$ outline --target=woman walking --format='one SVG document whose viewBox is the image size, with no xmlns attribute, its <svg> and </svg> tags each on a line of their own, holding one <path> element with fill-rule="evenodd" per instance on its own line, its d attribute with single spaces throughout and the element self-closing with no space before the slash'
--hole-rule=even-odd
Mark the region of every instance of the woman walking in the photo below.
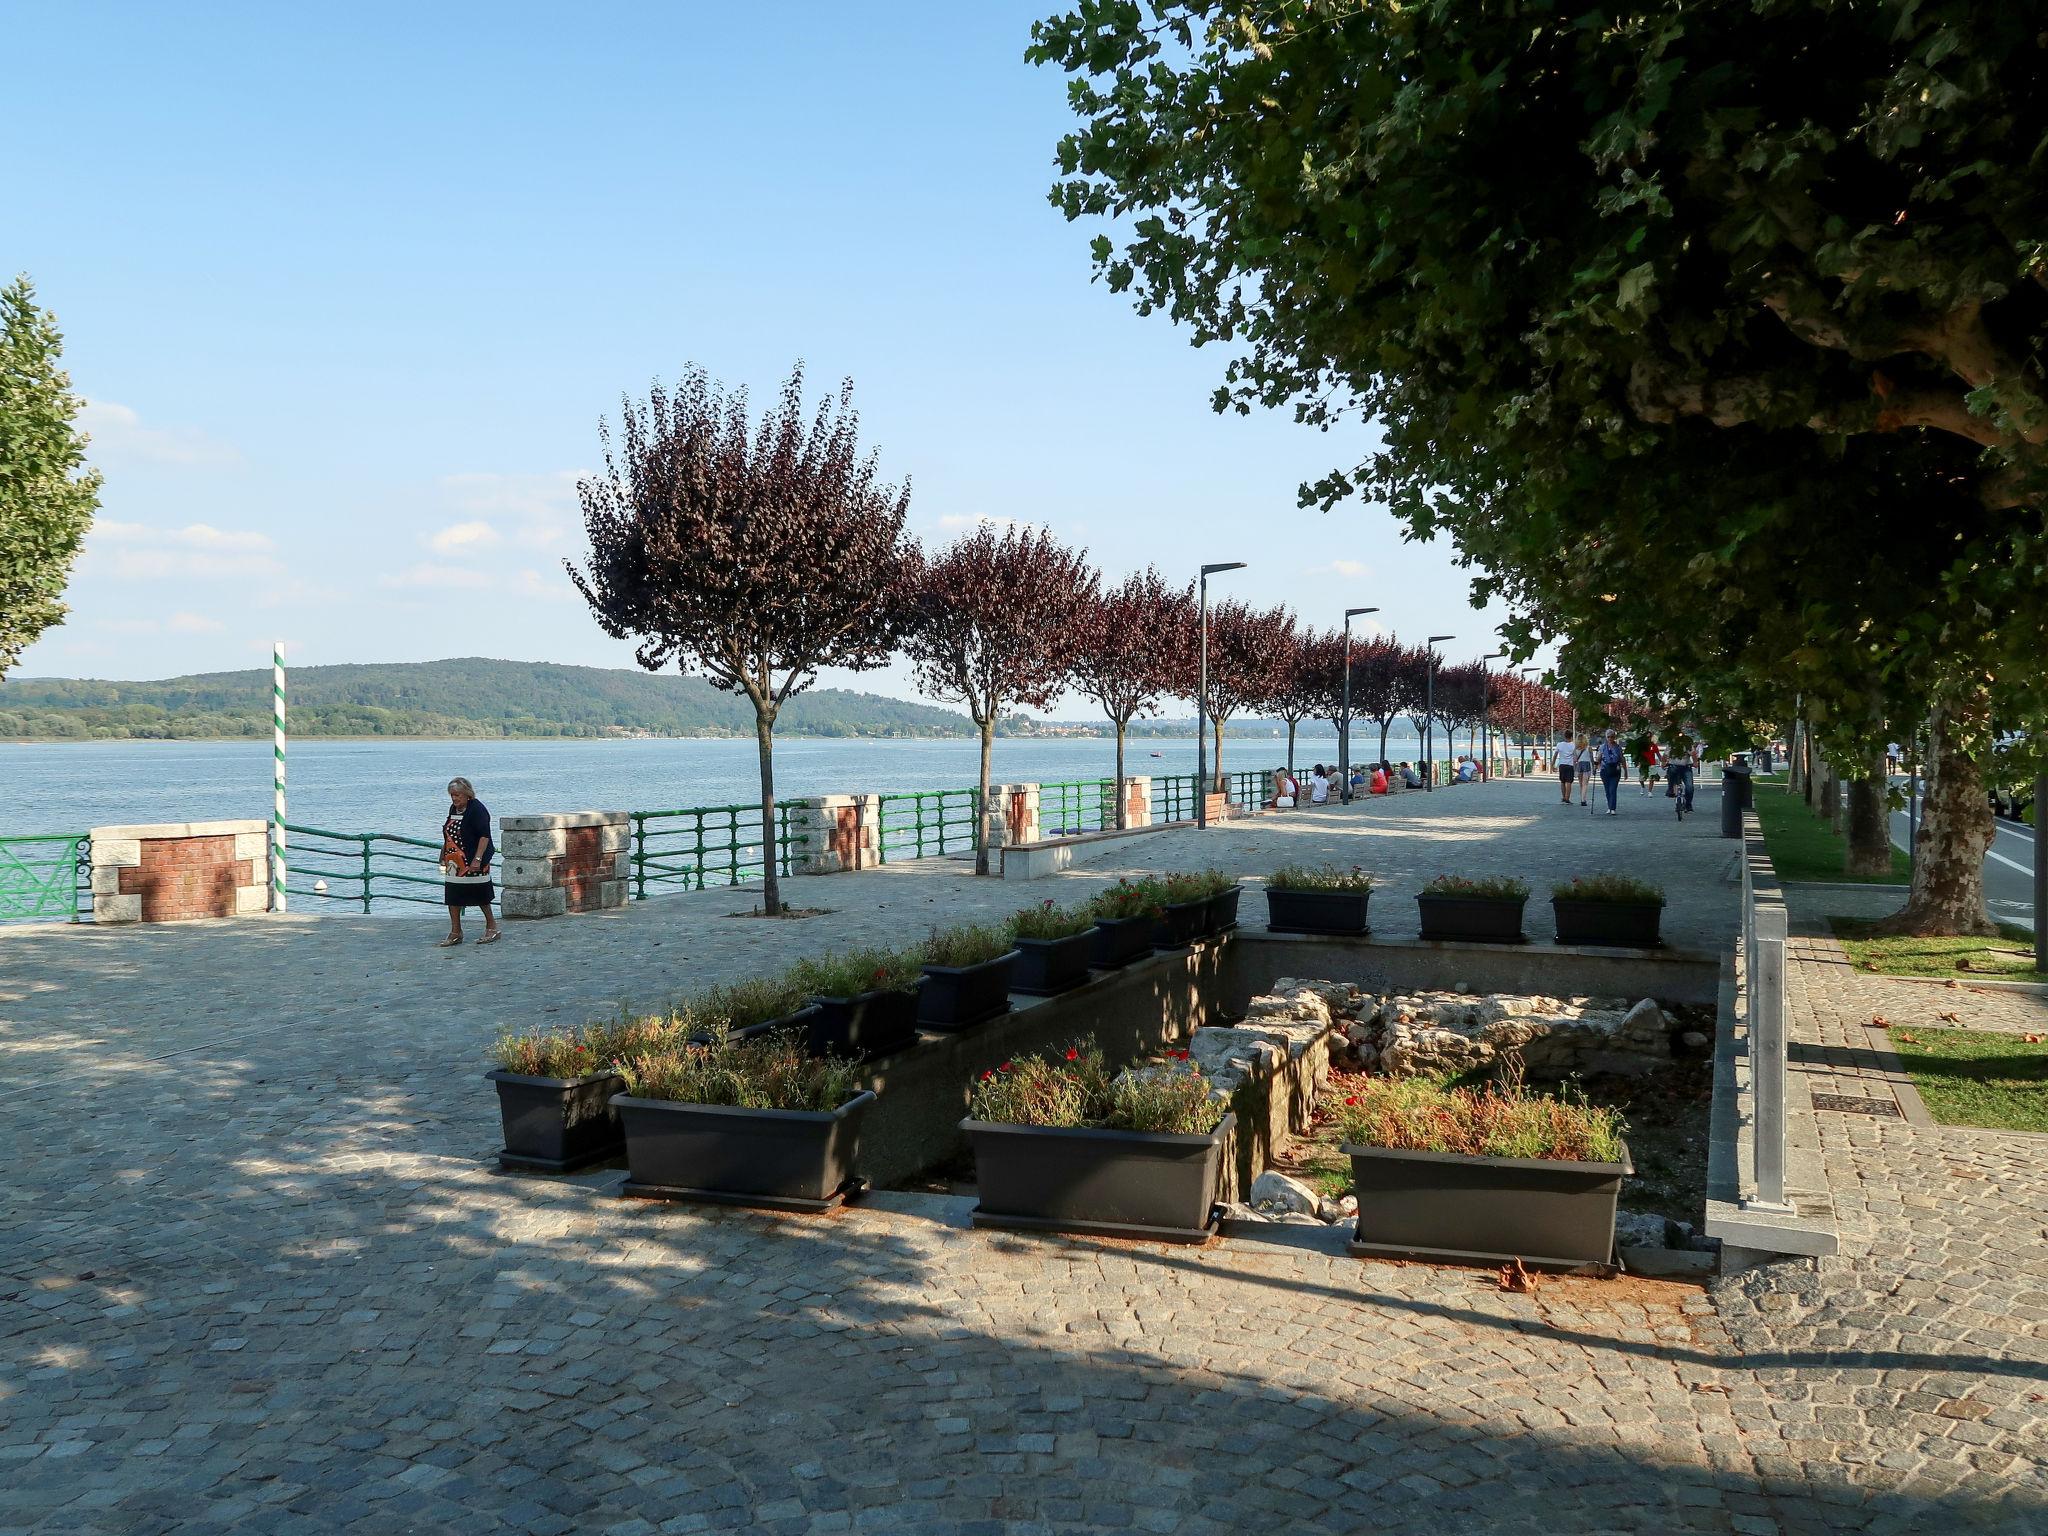
<svg viewBox="0 0 2048 1536">
<path fill-rule="evenodd" d="M 1578 803 L 1582 806 L 1588 806 L 1594 758 L 1588 734 L 1580 731 L 1574 741 L 1572 757 L 1573 769 L 1578 791 Z"/>
<path fill-rule="evenodd" d="M 490 817 L 487 808 L 476 798 L 470 780 L 457 776 L 449 782 L 450 810 L 443 827 L 444 900 L 449 912 L 450 930 L 438 947 L 460 946 L 463 941 L 462 912 L 465 907 L 481 907 L 486 930 L 476 941 L 479 945 L 495 942 L 501 934 L 491 908 L 495 890 L 489 868 L 492 850 Z"/>
<path fill-rule="evenodd" d="M 1607 815 L 1618 815 L 1617 802 L 1618 787 L 1625 772 L 1625 755 L 1616 730 L 1609 728 L 1599 748 L 1598 765 L 1607 804 Z"/>
</svg>

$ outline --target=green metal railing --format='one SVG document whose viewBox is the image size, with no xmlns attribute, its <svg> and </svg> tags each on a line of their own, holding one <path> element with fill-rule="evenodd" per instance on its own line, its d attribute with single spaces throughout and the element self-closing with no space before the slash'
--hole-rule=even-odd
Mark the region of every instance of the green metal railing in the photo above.
<svg viewBox="0 0 2048 1536">
<path fill-rule="evenodd" d="M 965 789 L 879 794 L 876 839 L 878 862 L 920 858 L 977 850 L 981 825 L 979 789 Z"/>
<path fill-rule="evenodd" d="M 1266 771 L 1230 772 L 1224 776 L 1229 801 L 1243 809 L 1254 810 L 1260 809 L 1271 795 L 1270 776 Z"/>
<path fill-rule="evenodd" d="M 322 901 L 346 902 L 371 912 L 375 900 L 440 905 L 443 900 L 443 882 L 439 866 L 441 843 L 387 833 L 347 833 L 286 822 L 284 826 L 289 837 L 287 894 Z"/>
<path fill-rule="evenodd" d="M 0 836 L 0 921 L 64 919 L 75 922 L 91 912 L 90 865 L 90 838 L 85 835 Z"/>
<path fill-rule="evenodd" d="M 700 890 L 761 879 L 763 871 L 761 809 L 757 804 L 631 812 L 631 896 L 640 900 L 665 888 Z M 792 831 L 793 815 L 804 808 L 801 801 L 779 801 L 774 805 L 778 876 L 790 876 L 809 844 L 809 835 Z"/>
<path fill-rule="evenodd" d="M 1039 787 L 1039 832 L 1043 839 L 1111 829 L 1116 826 L 1115 779 L 1042 782 Z"/>
<path fill-rule="evenodd" d="M 1156 775 L 1151 778 L 1151 819 L 1154 824 L 1193 820 L 1195 816 L 1195 798 L 1196 774 L 1174 776 Z"/>
</svg>

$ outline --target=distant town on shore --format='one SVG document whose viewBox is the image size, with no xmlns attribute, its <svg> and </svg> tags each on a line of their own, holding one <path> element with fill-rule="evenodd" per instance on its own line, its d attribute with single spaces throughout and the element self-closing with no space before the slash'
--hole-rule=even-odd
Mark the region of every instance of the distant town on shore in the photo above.
<svg viewBox="0 0 2048 1536">
<path fill-rule="evenodd" d="M 470 738 L 753 737 L 753 715 L 747 701 L 693 676 L 479 658 L 424 662 L 300 667 L 290 673 L 292 734 L 302 737 Z M 0 740 L 30 741 L 226 739 L 270 734 L 269 671 L 251 669 L 144 681 L 20 677 L 0 680 Z M 971 737 L 975 728 L 964 715 L 931 705 L 853 690 L 819 689 L 796 695 L 784 708 L 777 735 L 858 738 Z M 1047 721 L 1016 714 L 1001 721 L 997 734 L 1013 737 L 1109 736 L 1108 721 Z M 1134 720 L 1132 737 L 1190 736 L 1192 719 Z M 1284 729 L 1271 720 L 1232 721 L 1230 736 L 1270 736 Z"/>
</svg>

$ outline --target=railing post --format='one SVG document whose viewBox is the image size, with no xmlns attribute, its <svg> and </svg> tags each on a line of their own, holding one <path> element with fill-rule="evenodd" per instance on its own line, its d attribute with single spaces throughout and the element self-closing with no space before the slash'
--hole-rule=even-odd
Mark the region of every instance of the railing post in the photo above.
<svg viewBox="0 0 2048 1536">
<path fill-rule="evenodd" d="M 1785 949 L 1787 938 L 1787 916 L 1782 907 L 1755 912 L 1752 921 L 1755 945 L 1750 961 L 1750 999 L 1748 1034 L 1753 1105 L 1755 1196 L 1741 1202 L 1747 1210 L 1792 1212 L 1785 1195 L 1785 1112 L 1787 1063 Z"/>
<path fill-rule="evenodd" d="M 372 909 L 372 836 L 364 833 L 361 837 L 362 853 L 362 874 L 361 878 L 363 909 L 368 914 Z"/>
<path fill-rule="evenodd" d="M 633 835 L 633 845 L 632 864 L 635 882 L 635 899 L 644 900 L 646 896 L 645 853 L 645 826 L 646 818 L 644 813 L 632 813 Z"/>
</svg>

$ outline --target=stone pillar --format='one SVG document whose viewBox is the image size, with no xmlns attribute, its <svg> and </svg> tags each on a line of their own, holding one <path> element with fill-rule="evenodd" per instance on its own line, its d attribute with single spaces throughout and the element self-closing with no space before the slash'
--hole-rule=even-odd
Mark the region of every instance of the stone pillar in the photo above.
<svg viewBox="0 0 2048 1536">
<path fill-rule="evenodd" d="M 791 819 L 791 836 L 807 839 L 801 847 L 792 851 L 792 869 L 806 875 L 848 872 L 879 865 L 880 796 L 839 794 L 804 798 L 802 816 Z"/>
<path fill-rule="evenodd" d="M 1151 780 L 1149 775 L 1125 776 L 1121 783 L 1121 796 L 1126 812 L 1126 824 L 1129 829 L 1152 825 Z M 1105 828 L 1114 828 L 1116 824 L 1113 812 L 1104 821 Z"/>
<path fill-rule="evenodd" d="M 497 873 L 504 916 L 538 918 L 624 906 L 629 896 L 631 826 L 624 810 L 501 816 L 497 821 Z"/>
<path fill-rule="evenodd" d="M 985 842 L 990 848 L 1040 842 L 1040 792 L 1037 783 L 991 785 L 985 816 Z"/>
<path fill-rule="evenodd" d="M 268 909 L 268 823 L 261 819 L 193 823 L 108 826 L 91 831 L 91 890 L 95 923 L 161 922 L 260 914 Z"/>
</svg>

